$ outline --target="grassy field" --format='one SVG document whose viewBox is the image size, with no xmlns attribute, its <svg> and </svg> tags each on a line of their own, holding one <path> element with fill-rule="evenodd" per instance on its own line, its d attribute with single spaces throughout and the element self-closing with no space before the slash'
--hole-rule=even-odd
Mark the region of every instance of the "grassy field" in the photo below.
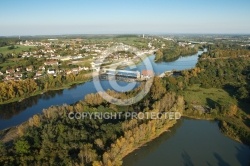
<svg viewBox="0 0 250 166">
<path fill-rule="evenodd" d="M 202 88 L 198 85 L 194 85 L 190 87 L 183 91 L 183 95 L 186 101 L 190 104 L 194 104 L 201 105 L 206 106 L 204 105 L 211 106 L 215 103 L 220 103 L 220 105 L 235 104 L 237 104 L 237 101 L 226 92 L 225 90 L 216 88 L 210 88 L 208 89 Z"/>
<path fill-rule="evenodd" d="M 24 51 L 29 51 L 29 49 L 33 49 L 35 47 L 33 46 L 24 46 L 16 45 L 14 46 L 18 48 L 12 49 L 10 50 L 8 47 L 10 46 L 0 47 L 0 53 L 4 54 L 11 53 L 20 53 Z"/>
<path fill-rule="evenodd" d="M 245 144 L 250 145 L 250 133 L 250 127 L 249 104 L 240 102 L 235 99 L 231 96 L 225 90 L 217 88 L 211 88 L 207 89 L 199 87 L 199 85 L 193 85 L 183 91 L 183 94 L 185 99 L 189 104 L 200 105 L 205 106 L 214 107 L 214 104 L 218 104 L 222 106 L 225 105 L 229 105 L 234 104 L 238 105 L 239 110 L 238 111 L 236 115 L 223 114 L 219 113 L 215 115 L 209 114 L 203 114 L 201 115 L 193 113 L 186 113 L 185 115 L 191 118 L 206 119 L 216 119 L 220 121 L 219 126 L 221 130 L 224 134 L 237 141 L 245 143 Z"/>
<path fill-rule="evenodd" d="M 89 42 L 96 43 L 103 41 L 106 42 L 113 42 L 124 43 L 124 44 L 137 47 L 137 48 L 146 47 L 148 46 L 148 41 L 139 37 L 135 36 L 121 36 L 119 37 L 116 36 L 112 37 L 107 37 L 95 38 L 87 39 Z"/>
<path fill-rule="evenodd" d="M 15 66 L 17 63 L 14 61 L 9 61 L 8 59 L 8 61 L 0 64 L 0 67 L 7 67 L 10 66 L 8 67 Z"/>
<path fill-rule="evenodd" d="M 114 39 L 125 44 L 138 47 L 147 47 L 148 43 L 143 39 L 138 37 L 119 37 L 121 38 L 116 38 Z"/>
</svg>

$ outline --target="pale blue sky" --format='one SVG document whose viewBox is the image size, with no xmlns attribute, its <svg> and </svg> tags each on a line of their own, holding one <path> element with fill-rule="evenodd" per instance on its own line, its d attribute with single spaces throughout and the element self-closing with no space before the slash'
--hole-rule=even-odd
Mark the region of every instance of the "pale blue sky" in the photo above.
<svg viewBox="0 0 250 166">
<path fill-rule="evenodd" d="M 123 0 L 125 1 L 117 0 L 32 0 L 0 0 L 0 36 L 13 35 L 40 35 L 63 34 L 101 34 L 106 33 L 110 34 L 125 33 L 246 33 L 250 33 L 250 0 L 211 0 L 207 1 L 203 0 Z"/>
</svg>

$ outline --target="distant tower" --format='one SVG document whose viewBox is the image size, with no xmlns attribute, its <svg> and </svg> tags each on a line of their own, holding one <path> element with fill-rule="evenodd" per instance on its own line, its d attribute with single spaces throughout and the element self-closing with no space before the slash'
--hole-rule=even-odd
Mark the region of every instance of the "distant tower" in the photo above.
<svg viewBox="0 0 250 166">
<path fill-rule="evenodd" d="M 143 33 L 143 37 L 144 39 L 144 35 Z"/>
</svg>

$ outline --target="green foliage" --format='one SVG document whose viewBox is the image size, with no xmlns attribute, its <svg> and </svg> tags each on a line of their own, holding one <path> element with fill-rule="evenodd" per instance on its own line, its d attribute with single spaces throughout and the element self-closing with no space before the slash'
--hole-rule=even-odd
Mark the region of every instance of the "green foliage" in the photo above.
<svg viewBox="0 0 250 166">
<path fill-rule="evenodd" d="M 250 144 L 250 131 L 248 127 L 243 124 L 242 123 L 240 120 L 235 119 L 221 118 L 220 127 L 221 131 L 227 135 L 243 142 L 243 143 Z"/>
<path fill-rule="evenodd" d="M 195 47 L 183 47 L 179 46 L 176 44 L 173 45 L 173 46 L 157 50 L 155 54 L 156 55 L 155 57 L 155 61 L 157 62 L 164 61 L 168 62 L 166 61 L 172 61 L 178 58 L 180 57 L 178 56 L 182 56 L 189 55 L 197 53 L 198 49 Z"/>
<path fill-rule="evenodd" d="M 81 73 L 77 75 L 72 74 L 65 76 L 57 75 L 59 76 L 55 77 L 50 75 L 42 79 L 35 80 L 31 79 L 27 79 L 19 81 L 15 82 L 17 81 L 0 82 L 0 103 L 4 103 L 13 101 L 16 99 L 25 98 L 37 93 L 38 92 L 46 91 L 52 89 L 53 89 L 74 83 L 75 82 L 82 82 L 87 80 L 87 79 L 84 74 Z M 34 73 L 30 73 L 30 77 L 31 77 L 35 74 Z"/>
<path fill-rule="evenodd" d="M 235 139 L 243 142 L 249 144 L 250 133 L 249 126 L 249 116 L 246 114 L 249 113 L 250 85 L 249 76 L 250 72 L 249 68 L 250 64 L 250 58 L 244 55 L 249 55 L 249 50 L 241 49 L 236 46 L 228 47 L 222 44 L 209 47 L 209 51 L 201 55 L 198 63 L 194 69 L 182 72 L 184 82 L 188 85 L 181 94 L 184 94 L 185 99 L 187 102 L 187 106 L 184 114 L 192 117 L 215 118 L 221 121 L 220 126 L 221 130 L 227 135 Z M 208 105 L 208 113 L 199 113 L 198 108 L 204 108 Z"/>
<path fill-rule="evenodd" d="M 33 46 L 23 46 L 17 45 L 19 46 L 15 45 L 10 45 L 12 46 L 8 46 L 0 47 L 0 53 L 3 53 L 1 54 L 7 55 L 9 53 L 13 53 L 13 52 L 17 54 L 20 53 L 22 53 L 24 51 L 30 51 L 28 50 L 36 48 Z"/>
<path fill-rule="evenodd" d="M 30 148 L 29 142 L 23 139 L 20 140 L 18 140 L 16 141 L 14 147 L 15 145 L 15 149 L 17 154 L 22 154 L 20 155 L 24 154 L 28 154 L 30 151 L 29 152 Z"/>
<path fill-rule="evenodd" d="M 151 88 L 150 91 L 151 91 L 150 95 L 151 93 L 151 97 L 153 100 L 157 100 L 159 99 L 166 93 L 166 89 L 163 85 L 162 81 L 159 77 L 155 77 Z"/>
<path fill-rule="evenodd" d="M 10 50 L 12 50 L 16 48 L 14 47 L 16 46 L 12 45 L 7 48 Z"/>
<path fill-rule="evenodd" d="M 38 87 L 37 83 L 32 79 L 28 79 L 24 81 L 14 82 L 16 81 L 4 82 L 0 83 L 0 102 L 4 102 L 12 99 L 16 97 L 24 96 L 33 92 L 36 91 L 36 90 Z"/>
<path fill-rule="evenodd" d="M 216 61 L 206 60 L 202 60 L 196 65 L 203 71 L 196 77 L 192 77 L 189 81 L 197 84 L 201 84 L 201 86 L 206 88 L 211 87 L 223 88 L 231 90 L 235 90 L 238 92 L 236 93 L 234 92 L 236 96 L 240 99 L 245 99 L 249 98 L 249 83 L 248 74 L 244 73 L 244 72 L 250 65 L 250 59 L 238 58 L 236 59 L 217 59 Z"/>
<path fill-rule="evenodd" d="M 0 142 L 0 156 L 2 156 L 6 155 L 6 153 L 7 151 L 5 146 L 4 143 Z"/>
<path fill-rule="evenodd" d="M 83 119 L 71 119 L 67 117 L 70 112 L 109 112 L 113 113 L 117 112 L 118 107 L 98 99 L 98 94 L 90 94 L 84 100 L 72 105 L 54 106 L 44 110 L 42 115 L 36 115 L 29 120 L 27 127 L 23 129 L 23 135 L 15 141 L 14 145 L 10 145 L 5 154 L 0 155 L 0 165 L 8 162 L 8 165 L 18 165 L 26 163 L 28 165 L 51 165 L 59 163 L 63 165 L 122 165 L 122 159 L 127 153 L 153 138 L 157 136 L 175 123 L 175 121 L 170 121 L 163 118 L 156 120 L 144 119 L 146 120 L 130 119 L 126 119 L 123 117 L 119 119 L 103 119 L 86 117 Z M 148 109 L 148 103 L 151 103 L 151 107 L 150 112 L 160 112 L 177 111 L 182 112 L 184 108 L 184 101 L 182 97 L 178 96 L 174 93 L 167 93 L 164 90 L 165 85 L 158 77 L 154 81 L 155 90 L 151 91 L 149 96 L 155 96 L 152 98 L 148 97 L 136 104 L 129 107 L 118 108 L 124 112 L 129 110 L 141 112 Z M 132 92 L 120 94 L 112 91 L 108 91 L 109 94 L 121 98 L 125 98 L 129 97 L 138 91 L 142 87 L 139 87 Z M 15 156 L 15 160 L 11 160 L 10 156 Z M 2 147 L 0 150 L 5 151 Z"/>
</svg>

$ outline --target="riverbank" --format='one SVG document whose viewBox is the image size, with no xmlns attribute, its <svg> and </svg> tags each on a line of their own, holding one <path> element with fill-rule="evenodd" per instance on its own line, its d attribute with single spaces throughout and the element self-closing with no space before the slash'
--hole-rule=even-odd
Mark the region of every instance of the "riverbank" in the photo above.
<svg viewBox="0 0 250 166">
<path fill-rule="evenodd" d="M 203 120 L 214 121 L 218 121 L 218 127 L 223 134 L 229 138 L 233 140 L 248 146 L 250 147 L 250 142 L 247 140 L 249 139 L 248 136 L 246 136 L 240 133 L 238 133 L 235 131 L 233 131 L 237 129 L 235 128 L 241 128 L 241 130 L 243 130 L 239 123 L 235 123 L 233 127 L 227 124 L 231 124 L 230 122 L 226 121 L 225 117 L 217 116 L 213 117 L 209 116 L 206 117 L 202 116 L 186 115 L 182 115 L 182 117 L 188 118 L 190 119 Z M 236 121 L 238 120 L 234 118 L 233 120 Z"/>
<path fill-rule="evenodd" d="M 86 77 L 87 78 L 81 81 L 74 81 L 67 84 L 62 85 L 64 86 L 53 88 L 49 88 L 45 90 L 39 90 L 32 93 L 24 97 L 20 97 L 14 98 L 10 100 L 4 102 L 0 102 L 0 105 L 8 104 L 16 102 L 21 102 L 25 99 L 35 96 L 36 96 L 40 94 L 47 93 L 45 92 L 60 90 L 67 89 L 75 85 L 81 84 L 91 80 L 91 77 L 87 76 L 90 74 L 85 74 Z"/>
<path fill-rule="evenodd" d="M 124 155 L 122 159 L 123 159 L 136 150 L 140 149 L 141 147 L 145 146 L 145 144 L 155 140 L 156 138 L 160 137 L 163 133 L 167 131 L 171 132 L 171 128 L 175 126 L 174 125 L 178 122 L 176 120 L 175 122 L 166 126 L 162 129 L 153 137 L 148 140 L 142 142 L 137 146 L 126 153 Z M 220 124 L 223 121 L 215 117 L 205 117 L 197 116 L 187 115 L 183 115 L 181 116 L 185 118 L 185 119 L 189 119 L 193 120 L 193 119 L 198 120 L 215 121 L 217 120 Z M 249 146 L 249 144 L 247 144 L 241 141 L 241 140 L 231 136 L 222 131 L 221 127 L 220 126 L 219 124 L 218 127 L 222 134 L 231 139 L 239 143 Z"/>
<path fill-rule="evenodd" d="M 182 117 L 184 117 L 188 119 L 202 120 L 205 120 L 212 121 L 216 120 L 216 118 L 210 117 L 205 117 L 197 116 L 199 117 L 192 115 L 182 115 Z"/>
<path fill-rule="evenodd" d="M 197 49 L 199 48 L 193 47 L 194 48 L 188 47 L 186 48 L 178 46 L 179 47 L 172 49 L 174 48 L 170 48 L 160 49 L 155 52 L 156 57 L 155 58 L 155 62 L 167 62 L 178 59 L 178 58 L 182 56 L 185 57 L 183 56 L 188 56 L 193 54 L 197 54 L 199 50 Z"/>
<path fill-rule="evenodd" d="M 158 165 L 202 165 L 207 162 L 211 165 L 217 165 L 221 160 L 216 156 L 220 156 L 225 162 L 230 163 L 229 165 L 249 165 L 249 147 L 233 140 L 227 137 L 221 133 L 218 127 L 218 123 L 214 121 L 200 120 L 196 120 L 188 118 L 181 118 L 183 119 L 176 124 L 171 128 L 171 132 L 163 134 L 156 139 L 149 143 L 145 146 L 137 150 L 129 155 L 123 159 L 123 166 L 135 166 Z"/>
<path fill-rule="evenodd" d="M 123 159 L 128 155 L 138 149 L 144 146 L 145 146 L 145 144 L 152 141 L 158 137 L 165 132 L 169 132 L 167 131 L 171 132 L 171 130 L 169 130 L 170 128 L 174 126 L 177 122 L 176 120 L 168 121 L 171 123 L 169 123 L 161 129 L 152 137 L 147 140 L 140 142 L 137 146 L 123 154 L 122 159 Z"/>
<path fill-rule="evenodd" d="M 23 122 L 36 113 L 41 113 L 42 108 L 47 108 L 53 105 L 70 104 L 74 103 L 77 101 L 83 99 L 86 94 L 91 93 L 96 93 L 96 89 L 91 81 L 90 82 L 77 86 L 75 90 L 75 88 L 67 90 L 62 95 L 52 95 L 56 93 L 56 91 L 50 95 L 46 93 L 42 95 L 37 94 L 37 99 L 33 101 L 33 100 L 29 101 L 26 106 L 24 106 L 27 101 L 13 103 L 9 106 L 8 104 L 1 106 L 5 106 L 1 109 L 3 120 L 0 119 L 0 124 L 2 129 L 17 125 Z M 198 58 L 197 54 L 181 58 L 181 59 L 174 62 L 166 63 L 167 62 L 161 63 L 154 63 L 154 55 L 149 54 L 145 54 L 144 58 L 148 57 L 156 74 L 164 73 L 166 70 L 171 70 L 175 69 L 178 70 L 182 70 L 189 69 L 195 66 Z M 102 81 L 105 90 L 113 88 L 106 81 Z M 139 65 L 137 65 L 137 69 L 141 71 L 146 69 L 144 65 L 138 61 Z M 184 60 L 188 65 L 182 66 Z M 89 73 L 88 77 L 92 77 L 92 73 Z M 30 97 L 32 99 L 36 97 Z M 60 94 L 63 92 L 58 92 Z M 45 97 L 43 100 L 43 96 Z M 72 97 L 69 96 L 74 96 Z"/>
</svg>

